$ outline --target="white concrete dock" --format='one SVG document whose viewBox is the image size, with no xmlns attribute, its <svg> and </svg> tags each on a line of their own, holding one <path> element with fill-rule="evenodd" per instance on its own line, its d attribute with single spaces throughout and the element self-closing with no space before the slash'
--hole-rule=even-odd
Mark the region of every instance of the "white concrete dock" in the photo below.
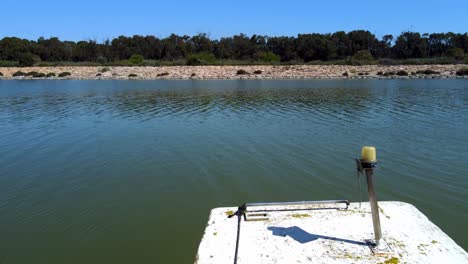
<svg viewBox="0 0 468 264">
<path fill-rule="evenodd" d="M 241 221 L 237 263 L 350 263 L 468 263 L 468 254 L 447 235 L 411 204 L 400 202 L 379 202 L 380 216 L 383 238 L 378 248 L 373 248 L 369 243 L 374 237 L 369 203 L 352 203 L 346 211 L 345 206 L 336 204 L 264 207 L 254 207 L 252 213 L 248 207 L 247 218 L 255 221 Z M 238 221 L 237 216 L 227 219 L 227 215 L 236 211 L 237 207 L 213 208 L 199 248 L 195 263 L 200 264 L 217 264 L 234 263 Z"/>
</svg>

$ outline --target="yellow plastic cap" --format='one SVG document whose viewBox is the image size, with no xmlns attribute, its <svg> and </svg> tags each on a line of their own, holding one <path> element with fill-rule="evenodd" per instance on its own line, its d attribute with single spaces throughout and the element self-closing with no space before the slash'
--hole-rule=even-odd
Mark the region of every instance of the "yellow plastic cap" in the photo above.
<svg viewBox="0 0 468 264">
<path fill-rule="evenodd" d="M 361 160 L 364 161 L 371 162 L 375 162 L 376 160 L 376 148 L 373 146 L 364 146 L 363 148 L 362 146 L 361 156 Z"/>
</svg>

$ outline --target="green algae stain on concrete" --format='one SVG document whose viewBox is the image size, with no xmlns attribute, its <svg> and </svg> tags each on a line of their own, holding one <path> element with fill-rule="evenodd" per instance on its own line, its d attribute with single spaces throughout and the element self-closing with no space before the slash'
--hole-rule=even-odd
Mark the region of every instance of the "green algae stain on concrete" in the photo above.
<svg viewBox="0 0 468 264">
<path fill-rule="evenodd" d="M 362 257 L 360 256 L 355 256 L 349 253 L 345 253 L 343 256 L 344 259 L 354 260 L 358 261 L 362 259 Z"/>
<path fill-rule="evenodd" d="M 393 257 L 391 258 L 386 260 L 382 263 L 383 262 L 379 262 L 378 264 L 398 264 L 400 263 L 399 258 L 395 257 Z"/>
<path fill-rule="evenodd" d="M 296 218 L 302 218 L 311 217 L 311 215 L 306 213 L 304 214 L 292 214 L 291 217 Z"/>
<path fill-rule="evenodd" d="M 231 210 L 229 210 L 224 213 L 229 216 L 229 215 L 233 215 L 235 213 Z"/>
</svg>

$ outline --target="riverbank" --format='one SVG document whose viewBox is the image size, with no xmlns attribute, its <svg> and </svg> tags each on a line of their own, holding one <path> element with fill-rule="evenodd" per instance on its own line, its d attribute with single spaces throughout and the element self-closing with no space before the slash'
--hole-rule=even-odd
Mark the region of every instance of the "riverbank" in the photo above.
<svg viewBox="0 0 468 264">
<path fill-rule="evenodd" d="M 457 75 L 457 71 L 467 66 L 451 64 L 453 65 L 395 65 L 391 66 L 379 65 L 352 66 L 346 65 L 302 65 L 280 66 L 267 65 L 249 66 L 173 66 L 151 67 L 131 67 L 67 66 L 45 67 L 8 67 L 0 68 L 0 78 L 7 79 L 81 79 L 86 80 L 109 79 L 139 79 L 143 80 L 166 79 L 322 79 L 355 78 L 361 79 L 368 78 L 465 78 Z"/>
</svg>

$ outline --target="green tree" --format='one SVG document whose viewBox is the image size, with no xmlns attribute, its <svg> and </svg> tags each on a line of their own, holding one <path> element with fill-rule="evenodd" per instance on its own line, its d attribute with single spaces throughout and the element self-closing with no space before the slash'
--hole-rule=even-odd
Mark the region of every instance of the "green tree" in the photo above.
<svg viewBox="0 0 468 264">
<path fill-rule="evenodd" d="M 339 31 L 331 35 L 331 40 L 333 44 L 336 48 L 336 52 L 337 58 L 342 59 L 352 55 L 351 46 L 351 42 L 349 36 L 343 31 Z"/>
<path fill-rule="evenodd" d="M 164 39 L 162 39 L 162 58 L 167 60 L 171 60 L 184 59 L 189 52 L 188 53 L 187 42 L 190 37 L 188 36 L 179 36 L 175 34 L 171 34 L 170 36 Z"/>
<path fill-rule="evenodd" d="M 442 33 L 430 33 L 404 32 L 394 38 L 390 35 L 384 35 L 381 39 L 377 39 L 371 32 L 363 30 L 355 30 L 347 33 L 341 31 L 330 34 L 300 34 L 295 37 L 284 36 L 272 37 L 257 35 L 248 36 L 244 34 L 240 34 L 219 39 L 210 39 L 208 35 L 202 33 L 191 37 L 172 34 L 165 38 L 160 39 L 154 36 L 147 36 L 135 35 L 131 37 L 122 36 L 99 43 L 92 40 L 75 42 L 71 41 L 63 41 L 55 37 L 46 39 L 42 37 L 35 41 L 11 37 L 6 37 L 0 40 L 0 60 L 15 64 L 30 65 L 41 60 L 49 62 L 66 61 L 74 62 L 89 61 L 104 63 L 122 60 L 127 61 L 132 55 L 137 54 L 148 60 L 167 60 L 171 61 L 184 60 L 188 63 L 195 64 L 206 64 L 214 56 L 218 59 L 230 59 L 250 61 L 261 60 L 269 62 L 276 62 L 278 57 L 283 62 L 301 60 L 306 62 L 316 60 L 329 60 L 351 58 L 360 51 L 367 51 L 375 58 L 394 58 L 398 59 L 419 58 L 433 58 L 449 56 L 461 61 L 468 50 L 468 33 L 458 34 L 452 32 Z M 208 58 L 206 54 L 212 54 Z M 143 63 L 138 60 L 137 64 Z"/>
<path fill-rule="evenodd" d="M 330 35 L 314 34 L 299 34 L 297 41 L 297 50 L 298 56 L 306 62 L 314 60 L 325 60 L 332 59 L 336 58 L 336 47 L 330 39 Z"/>
<path fill-rule="evenodd" d="M 280 56 L 280 60 L 284 62 L 287 61 L 295 60 L 297 56 L 296 51 L 296 41 L 294 37 L 270 37 L 272 38 L 268 38 L 268 49 L 275 54 L 277 54 Z"/>
<path fill-rule="evenodd" d="M 213 51 L 213 46 L 214 46 L 212 42 L 207 35 L 208 34 L 198 34 L 198 35 L 191 37 L 188 41 L 188 43 L 189 49 L 192 54 L 195 53 L 212 53 Z"/>
<path fill-rule="evenodd" d="M 234 35 L 233 38 L 232 45 L 233 55 L 234 59 L 244 60 L 253 58 L 253 56 L 255 52 L 255 48 L 250 41 L 250 40 L 245 34 L 242 34 L 238 35 Z"/>
<path fill-rule="evenodd" d="M 394 54 L 397 58 L 403 58 L 401 59 L 412 58 L 422 58 L 426 57 L 427 51 L 427 39 L 421 37 L 420 33 L 412 32 L 404 32 L 398 37 L 393 48 Z"/>
<path fill-rule="evenodd" d="M 355 54 L 357 51 L 362 50 L 367 50 L 372 53 L 375 53 L 376 49 L 378 49 L 378 41 L 374 35 L 368 31 L 364 30 L 356 30 L 348 33 L 350 54 Z"/>
<path fill-rule="evenodd" d="M 35 64 L 36 58 L 36 57 L 38 57 L 31 53 L 22 53 L 19 57 L 18 59 L 19 65 L 25 67 L 29 66 L 33 66 Z"/>
<path fill-rule="evenodd" d="M 214 46 L 214 53 L 217 58 L 224 59 L 232 59 L 234 54 L 233 47 L 233 39 L 230 37 L 226 38 L 222 38 L 218 41 L 215 41 Z"/>
</svg>

